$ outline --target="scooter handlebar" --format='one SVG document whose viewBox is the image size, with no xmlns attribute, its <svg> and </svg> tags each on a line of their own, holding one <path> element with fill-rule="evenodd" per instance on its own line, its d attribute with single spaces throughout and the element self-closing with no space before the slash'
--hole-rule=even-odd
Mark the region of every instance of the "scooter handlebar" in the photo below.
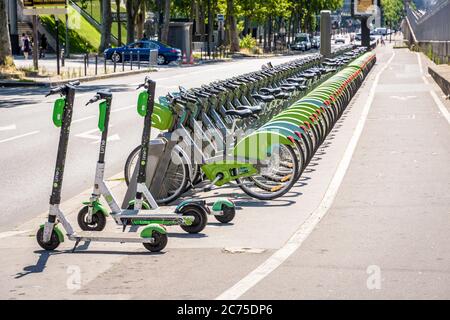
<svg viewBox="0 0 450 320">
<path fill-rule="evenodd" d="M 61 86 L 60 86 L 50 89 L 49 94 L 48 92 L 45 96 L 47 97 L 54 94 L 62 94 L 66 89 L 70 87 L 74 87 L 80 85 L 80 81 L 78 80 L 70 82 L 69 82 Z"/>
<path fill-rule="evenodd" d="M 101 99 L 100 95 L 96 94 L 95 96 L 88 101 L 85 105 L 86 106 L 92 103 L 94 103 Z"/>
</svg>

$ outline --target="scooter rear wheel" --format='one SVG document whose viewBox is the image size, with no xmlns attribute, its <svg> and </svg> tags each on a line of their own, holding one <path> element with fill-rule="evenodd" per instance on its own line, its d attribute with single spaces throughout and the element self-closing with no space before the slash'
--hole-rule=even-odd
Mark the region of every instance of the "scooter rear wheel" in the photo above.
<svg viewBox="0 0 450 320">
<path fill-rule="evenodd" d="M 49 242 L 44 242 L 44 229 L 43 227 L 38 230 L 36 237 L 38 243 L 40 247 L 44 249 L 44 250 L 51 251 L 55 250 L 59 245 L 60 243 L 58 236 L 54 230 L 52 230 L 52 233 Z"/>
<path fill-rule="evenodd" d="M 235 215 L 235 209 L 236 208 L 232 207 L 225 206 L 222 211 L 223 211 L 223 214 L 221 215 L 216 215 L 214 216 L 216 220 L 222 223 L 228 223 L 232 221 L 234 219 Z"/>
<path fill-rule="evenodd" d="M 168 241 L 168 237 L 167 234 L 163 234 L 157 231 L 153 231 L 152 235 L 155 241 L 154 243 L 143 243 L 143 246 L 148 250 L 152 252 L 159 252 L 163 250 L 166 246 Z"/>
<path fill-rule="evenodd" d="M 190 205 L 192 206 L 188 206 L 184 207 L 181 211 L 181 214 L 185 216 L 193 216 L 194 220 L 192 224 L 188 226 L 189 225 L 180 225 L 181 228 L 185 231 L 192 234 L 198 233 L 202 231 L 205 227 L 207 223 L 207 215 L 205 211 L 195 206 Z"/>
</svg>

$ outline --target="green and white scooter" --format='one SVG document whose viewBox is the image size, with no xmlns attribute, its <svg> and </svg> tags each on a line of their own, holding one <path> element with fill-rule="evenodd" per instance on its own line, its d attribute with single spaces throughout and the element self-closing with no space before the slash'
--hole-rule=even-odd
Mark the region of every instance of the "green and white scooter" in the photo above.
<svg viewBox="0 0 450 320">
<path fill-rule="evenodd" d="M 80 83 L 76 81 L 58 87 L 51 90 L 47 96 L 54 94 L 60 94 L 62 98 L 57 99 L 54 105 L 53 114 L 53 121 L 56 127 L 60 127 L 60 135 L 50 201 L 49 215 L 46 223 L 40 226 L 36 236 L 38 244 L 45 250 L 55 250 L 64 240 L 64 236 L 62 231 L 58 226 L 60 222 L 64 229 L 69 240 L 75 241 L 73 252 L 80 241 L 118 242 L 123 243 L 131 242 L 138 243 L 142 243 L 147 250 L 154 252 L 158 252 L 164 249 L 167 243 L 167 235 L 165 227 L 155 223 L 147 224 L 139 235 L 127 233 L 103 233 L 92 231 L 75 232 L 59 207 L 61 200 L 61 193 L 70 129 L 72 118 L 76 86 Z"/>
<path fill-rule="evenodd" d="M 101 231 L 105 228 L 108 211 L 100 202 L 101 195 L 105 199 L 111 211 L 110 215 L 118 225 L 123 226 L 123 230 L 128 226 L 141 226 L 155 223 L 167 226 L 180 225 L 182 229 L 189 233 L 199 233 L 205 228 L 207 221 L 208 208 L 204 200 L 186 200 L 174 209 L 167 207 L 159 207 L 145 184 L 146 178 L 146 168 L 149 155 L 149 149 L 151 125 L 151 119 L 155 90 L 155 82 L 147 78 L 143 86 L 147 87 L 145 92 L 148 102 L 148 108 L 138 108 L 138 113 L 144 117 L 144 124 L 141 143 L 141 153 L 139 159 L 139 171 L 137 183 L 137 189 L 133 200 L 128 203 L 128 208 L 122 210 L 104 180 L 106 146 L 107 142 L 109 121 L 112 102 L 112 93 L 108 90 L 99 91 L 87 104 L 102 100 L 99 105 L 100 113 L 98 128 L 102 132 L 99 153 L 95 175 L 93 192 L 89 201 L 82 203 L 86 205 L 78 212 L 78 223 L 81 229 L 87 231 Z"/>
</svg>

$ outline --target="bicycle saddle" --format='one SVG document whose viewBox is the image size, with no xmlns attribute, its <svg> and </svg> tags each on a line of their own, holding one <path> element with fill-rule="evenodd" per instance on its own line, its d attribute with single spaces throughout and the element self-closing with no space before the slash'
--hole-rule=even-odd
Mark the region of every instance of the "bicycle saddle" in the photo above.
<svg viewBox="0 0 450 320">
<path fill-rule="evenodd" d="M 259 91 L 264 94 L 265 93 L 273 95 L 276 94 L 281 93 L 281 89 L 279 88 L 270 88 L 264 87 L 266 88 L 261 88 Z"/>
<path fill-rule="evenodd" d="M 269 95 L 255 94 L 250 95 L 257 100 L 267 103 L 268 103 L 274 100 L 275 98 L 273 95 Z"/>
<path fill-rule="evenodd" d="M 263 110 L 262 106 L 258 105 L 253 106 L 251 105 L 241 105 L 236 107 L 237 110 L 241 110 L 245 109 L 250 110 L 253 114 L 257 114 L 261 112 Z"/>
<path fill-rule="evenodd" d="M 253 114 L 251 110 L 247 109 L 238 109 L 240 110 L 235 109 L 233 110 L 226 110 L 225 113 L 227 115 L 240 117 L 238 118 L 247 118 L 252 116 Z"/>
</svg>

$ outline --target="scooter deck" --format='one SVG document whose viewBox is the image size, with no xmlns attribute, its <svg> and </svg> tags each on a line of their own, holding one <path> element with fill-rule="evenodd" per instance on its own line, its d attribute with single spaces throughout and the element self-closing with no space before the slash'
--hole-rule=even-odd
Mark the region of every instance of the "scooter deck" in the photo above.
<svg viewBox="0 0 450 320">
<path fill-rule="evenodd" d="M 177 220 L 181 218 L 189 217 L 189 215 L 183 215 L 179 213 L 174 213 L 173 210 L 165 210 L 168 212 L 164 213 L 155 213 L 151 212 L 154 210 L 136 210 L 128 209 L 130 210 L 125 210 L 115 216 L 115 218 L 138 219 L 161 220 Z M 156 211 L 160 211 L 159 209 Z"/>
<path fill-rule="evenodd" d="M 94 231 L 81 231 L 68 236 L 69 239 L 73 241 L 92 241 L 105 242 L 138 243 L 154 243 L 154 238 L 146 238 L 136 237 L 135 235 L 124 233 L 110 233 Z"/>
</svg>

